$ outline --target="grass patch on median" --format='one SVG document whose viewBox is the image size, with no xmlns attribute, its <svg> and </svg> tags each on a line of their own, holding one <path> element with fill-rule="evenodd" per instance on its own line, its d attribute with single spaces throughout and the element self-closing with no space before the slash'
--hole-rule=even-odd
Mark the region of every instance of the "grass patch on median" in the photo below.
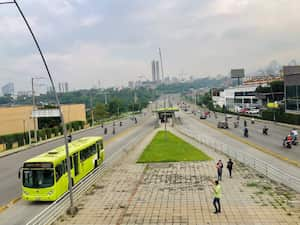
<svg viewBox="0 0 300 225">
<path fill-rule="evenodd" d="M 147 146 L 137 162 L 140 163 L 144 163 L 167 162 L 171 162 L 192 161 L 203 161 L 212 159 L 200 150 L 188 143 L 171 133 L 163 131 L 159 131 L 155 136 L 149 145 Z"/>
</svg>

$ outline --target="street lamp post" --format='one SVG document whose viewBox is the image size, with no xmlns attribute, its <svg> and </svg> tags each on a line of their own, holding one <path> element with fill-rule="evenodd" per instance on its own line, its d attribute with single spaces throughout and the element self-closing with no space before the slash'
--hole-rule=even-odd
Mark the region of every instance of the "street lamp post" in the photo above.
<svg viewBox="0 0 300 225">
<path fill-rule="evenodd" d="M 64 139 L 66 154 L 67 164 L 68 176 L 69 186 L 70 200 L 70 204 L 69 213 L 73 215 L 77 212 L 77 208 L 75 207 L 74 206 L 73 196 L 72 185 L 72 181 L 70 169 L 70 161 L 68 144 L 67 137 L 67 131 L 66 126 L 64 122 L 64 119 L 61 106 L 60 103 L 55 87 L 54 82 L 49 69 L 45 58 L 38 42 L 28 22 L 19 5 L 16 0 L 11 1 L 1 2 L 0 3 L 1 4 L 14 4 L 24 21 L 31 35 L 39 53 L 41 57 L 43 63 L 46 70 L 52 86 L 59 112 L 63 129 Z"/>
</svg>

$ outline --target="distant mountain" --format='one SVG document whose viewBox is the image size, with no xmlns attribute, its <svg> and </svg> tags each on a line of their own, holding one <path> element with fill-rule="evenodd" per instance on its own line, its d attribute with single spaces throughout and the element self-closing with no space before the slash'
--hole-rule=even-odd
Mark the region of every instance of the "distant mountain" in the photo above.
<svg viewBox="0 0 300 225">
<path fill-rule="evenodd" d="M 278 61 L 274 60 L 272 60 L 267 66 L 258 70 L 257 70 L 255 74 L 260 75 L 276 75 L 280 74 L 280 70 L 281 70 L 283 65 L 281 65 Z M 292 59 L 287 65 L 293 66 L 298 64 L 297 63 L 295 59 Z"/>
</svg>

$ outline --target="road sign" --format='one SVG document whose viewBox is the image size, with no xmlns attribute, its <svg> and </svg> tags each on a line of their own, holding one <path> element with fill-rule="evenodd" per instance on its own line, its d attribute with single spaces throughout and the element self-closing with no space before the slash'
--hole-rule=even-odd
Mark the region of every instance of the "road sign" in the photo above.
<svg viewBox="0 0 300 225">
<path fill-rule="evenodd" d="M 244 69 L 232 69 L 231 72 L 231 78 L 244 78 L 245 77 L 245 73 Z"/>
<path fill-rule="evenodd" d="M 44 110 L 33 110 L 32 113 L 32 118 L 48 117 L 60 117 L 60 114 L 58 109 L 48 109 Z"/>
</svg>

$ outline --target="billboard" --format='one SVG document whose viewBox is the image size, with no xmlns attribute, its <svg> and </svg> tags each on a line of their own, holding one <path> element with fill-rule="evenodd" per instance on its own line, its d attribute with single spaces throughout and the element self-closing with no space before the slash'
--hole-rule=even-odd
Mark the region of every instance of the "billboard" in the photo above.
<svg viewBox="0 0 300 225">
<path fill-rule="evenodd" d="M 231 78 L 244 78 L 245 77 L 245 73 L 244 69 L 232 69 L 231 72 Z"/>
</svg>

